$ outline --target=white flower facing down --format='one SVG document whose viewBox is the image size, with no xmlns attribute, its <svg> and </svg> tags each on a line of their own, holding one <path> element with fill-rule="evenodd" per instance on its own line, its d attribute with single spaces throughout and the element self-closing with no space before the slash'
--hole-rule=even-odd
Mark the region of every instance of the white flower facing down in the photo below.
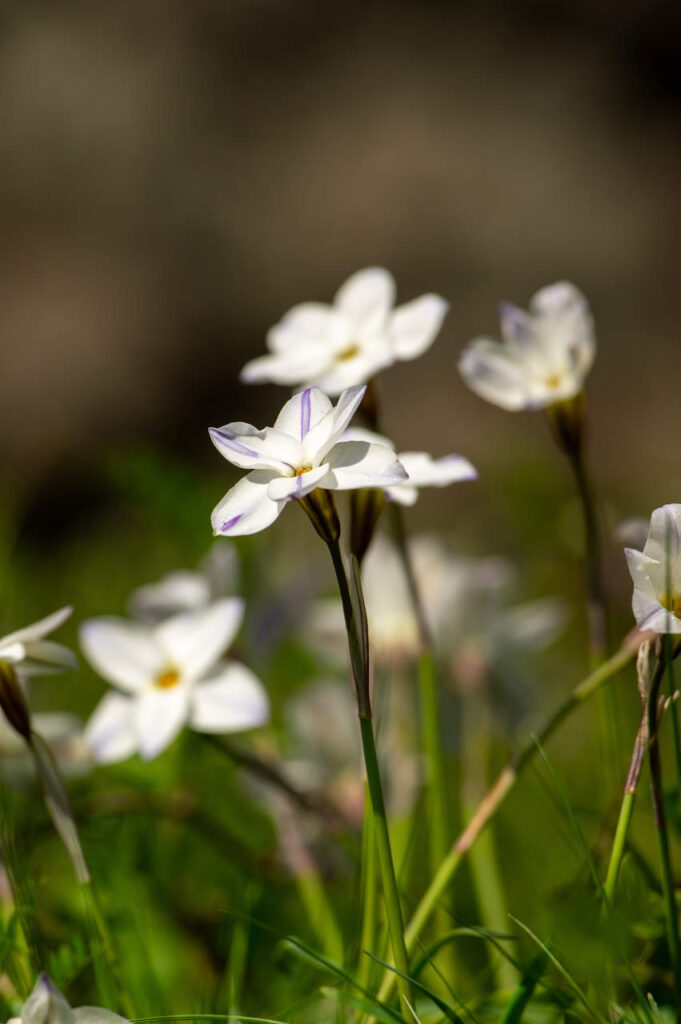
<svg viewBox="0 0 681 1024">
<path fill-rule="evenodd" d="M 422 487 L 445 487 L 457 482 L 477 479 L 478 475 L 472 464 L 462 456 L 453 454 L 435 458 L 425 452 L 408 451 L 396 453 L 396 457 L 407 473 L 407 479 L 397 484 L 382 488 L 387 499 L 406 506 L 415 505 Z M 351 427 L 343 434 L 342 441 L 361 441 L 381 444 L 395 451 L 395 444 L 384 436 L 362 428 Z"/>
<path fill-rule="evenodd" d="M 383 268 L 373 267 L 358 272 L 349 278 L 337 293 L 332 305 L 310 302 L 294 306 L 266 335 L 269 354 L 249 362 L 242 370 L 241 379 L 249 384 L 267 381 L 295 387 L 314 384 L 333 397 L 351 386 L 368 382 L 376 373 L 398 361 L 414 359 L 424 353 L 432 343 L 448 310 L 448 303 L 439 295 L 427 294 L 394 309 L 395 283 L 391 274 Z"/>
<path fill-rule="evenodd" d="M 647 539 L 642 551 L 631 548 L 624 549 L 634 586 L 632 608 L 639 629 L 660 633 L 681 634 L 681 504 L 666 504 L 654 510 L 651 516 Z"/>
<path fill-rule="evenodd" d="M 91 1007 L 72 1008 L 63 995 L 43 972 L 39 977 L 33 990 L 22 1007 L 20 1017 L 11 1018 L 8 1024 L 128 1024 L 126 1019 L 106 1009 Z"/>
<path fill-rule="evenodd" d="M 361 386 L 344 390 L 335 407 L 319 388 L 309 388 L 291 398 L 283 407 L 273 427 L 260 430 L 241 421 L 209 430 L 215 448 L 231 463 L 250 472 L 232 488 L 213 511 L 211 518 L 214 534 L 231 536 L 255 533 L 266 528 L 277 519 L 289 501 L 302 498 L 317 488 L 336 490 L 389 486 L 405 480 L 407 475 L 392 450 L 383 445 L 360 442 L 342 442 L 341 437 L 360 404 L 366 388 Z"/>
<path fill-rule="evenodd" d="M 57 629 L 72 614 L 72 608 L 66 607 L 33 624 L 18 630 L 0 639 L 0 660 L 10 663 L 21 674 L 29 676 L 46 674 L 76 667 L 77 661 L 72 651 L 60 644 L 44 639 L 47 635 Z"/>
<path fill-rule="evenodd" d="M 246 730 L 265 724 L 269 716 L 269 702 L 262 684 L 249 669 L 239 663 L 220 660 L 242 624 L 244 605 L 239 598 L 218 600 L 206 608 L 175 615 L 154 626 L 107 618 L 89 620 L 80 627 L 80 642 L 84 653 L 97 672 L 122 692 L 107 694 L 95 710 L 86 728 L 86 735 L 96 760 L 103 763 L 118 761 L 138 753 L 146 760 L 154 758 L 173 741 L 185 724 L 199 732 L 218 733 Z"/>
<path fill-rule="evenodd" d="M 560 282 L 539 290 L 531 301 L 528 313 L 508 303 L 501 306 L 501 329 L 503 343 L 487 338 L 474 339 L 462 353 L 459 363 L 460 372 L 471 389 L 485 399 L 507 410 L 539 409 L 573 397 L 579 393 L 594 360 L 596 347 L 592 318 L 586 299 L 573 284 Z"/>
</svg>

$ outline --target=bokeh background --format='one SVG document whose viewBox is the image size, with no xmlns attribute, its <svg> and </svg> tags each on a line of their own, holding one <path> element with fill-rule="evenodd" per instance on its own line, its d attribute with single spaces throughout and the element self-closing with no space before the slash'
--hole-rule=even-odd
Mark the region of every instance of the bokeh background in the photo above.
<svg viewBox="0 0 681 1024">
<path fill-rule="evenodd" d="M 539 287 L 565 277 L 583 288 L 594 308 L 600 352 L 589 382 L 592 471 L 602 497 L 605 535 L 622 519 L 679 498 L 678 266 L 681 231 L 681 6 L 674 0 L 440 0 L 347 0 L 337 4 L 287 0 L 19 0 L 0 9 L 0 472 L 0 617 L 8 629 L 71 602 L 77 613 L 60 635 L 75 645 L 78 618 L 124 611 L 129 590 L 179 566 L 194 566 L 211 544 L 209 511 L 236 477 L 210 445 L 205 428 L 235 419 L 270 424 L 286 394 L 278 388 L 240 386 L 239 367 L 263 350 L 266 331 L 293 304 L 310 298 L 328 302 L 347 275 L 366 265 L 383 264 L 396 275 L 401 301 L 435 290 L 452 302 L 444 328 L 426 357 L 387 371 L 381 383 L 387 429 L 399 447 L 463 453 L 478 466 L 480 482 L 424 494 L 407 519 L 411 529 L 437 528 L 464 553 L 509 556 L 517 567 L 516 598 L 560 594 L 573 604 L 570 625 L 558 648 L 533 662 L 522 708 L 533 720 L 579 677 L 586 660 L 581 599 L 581 525 L 567 468 L 555 452 L 541 414 L 506 414 L 468 393 L 456 370 L 457 356 L 471 336 L 496 333 L 500 299 L 524 305 Z M 248 607 L 245 642 L 272 695 L 280 725 L 279 699 L 315 674 L 314 664 L 285 637 L 304 601 L 332 583 L 304 517 L 289 509 L 275 530 L 239 542 Z M 163 934 L 176 992 L 183 993 L 183 947 L 168 922 L 193 936 L 200 963 L 209 961 L 220 919 L 217 896 L 196 911 L 193 858 L 161 832 L 131 841 L 117 865 L 109 857 L 118 825 L 86 832 L 112 906 L 141 898 L 160 852 L 173 853 L 145 928 Z M 562 827 L 537 781 L 523 796 L 523 828 L 517 803 L 500 825 L 513 908 L 530 914 L 576 867 L 564 850 L 527 874 L 532 848 Z M 608 797 L 593 790 L 593 718 L 569 726 L 552 749 L 569 778 L 571 795 L 597 822 Z M 86 667 L 68 680 L 36 685 L 35 704 L 89 713 L 104 688 Z M 618 635 L 632 626 L 628 580 L 620 545 L 612 542 L 606 556 Z M 159 768 L 180 782 L 202 779 L 192 748 L 183 748 L 178 768 Z M 638 699 L 632 684 L 623 708 L 623 764 L 636 723 Z M 249 852 L 230 884 L 234 895 L 252 878 Z M 645 817 L 636 827 L 646 849 L 652 838 Z M 146 785 L 146 768 L 130 768 L 135 785 Z M 446 740 L 451 754 L 459 740 L 453 723 Z M 496 761 L 507 756 L 503 723 Z"/>
</svg>

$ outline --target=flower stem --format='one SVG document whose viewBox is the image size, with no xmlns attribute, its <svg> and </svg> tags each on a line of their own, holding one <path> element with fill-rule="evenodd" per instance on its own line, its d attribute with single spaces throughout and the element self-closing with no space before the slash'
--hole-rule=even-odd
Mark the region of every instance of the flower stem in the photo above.
<svg viewBox="0 0 681 1024">
<path fill-rule="evenodd" d="M 667 669 L 667 679 L 668 695 L 671 701 L 669 710 L 671 715 L 678 793 L 681 798 L 681 728 L 679 723 L 677 703 L 674 699 L 675 688 L 673 662 L 672 639 L 671 634 L 665 634 L 664 640 L 665 648 L 665 658 Z"/>
<path fill-rule="evenodd" d="M 418 665 L 422 726 L 422 738 L 427 766 L 427 807 L 429 831 L 429 852 L 431 873 L 435 873 L 446 856 L 451 839 L 450 806 L 447 794 L 446 774 L 439 713 L 438 677 L 432 637 L 419 592 L 413 565 L 408 546 L 402 510 L 399 505 L 391 504 L 389 509 L 392 532 L 406 577 L 413 610 L 418 624 L 420 648 Z M 439 912 L 441 931 L 446 932 L 451 925 L 446 908 L 442 907 Z M 452 974 L 454 970 L 454 951 L 452 945 L 445 948 L 448 974 Z"/>
<path fill-rule="evenodd" d="M 538 733 L 531 736 L 501 772 L 479 805 L 472 819 L 457 839 L 438 869 L 405 930 L 406 950 L 412 950 L 456 873 L 463 858 L 484 828 L 495 815 L 527 765 L 531 762 L 540 746 L 546 742 L 572 711 L 579 707 L 632 661 L 640 641 L 640 634 L 634 634 L 633 641 L 625 642 L 617 653 L 578 684 L 567 698 L 561 703 Z M 385 975 L 378 998 L 383 1001 L 388 998 L 395 984 L 393 972 Z"/>
<path fill-rule="evenodd" d="M 373 820 L 374 839 L 381 876 L 387 923 L 394 962 L 401 975 L 397 980 L 402 998 L 412 1002 L 411 986 L 408 980 L 409 964 L 404 935 L 404 926 L 391 847 L 379 766 L 374 738 L 368 682 L 369 675 L 368 644 L 366 633 L 366 615 L 358 572 L 354 576 L 357 608 L 353 600 L 338 539 L 327 541 L 335 571 L 342 602 L 355 685 L 357 691 L 359 719 L 365 767 Z M 408 1006 L 403 1002 L 402 1008 L 406 1020 L 410 1020 Z"/>
<path fill-rule="evenodd" d="M 642 766 L 649 740 L 649 713 L 648 708 L 650 696 L 651 683 L 648 677 L 648 665 L 649 643 L 645 641 L 639 650 L 637 670 L 638 674 L 638 684 L 642 707 L 642 714 L 634 745 L 628 776 L 626 781 L 604 887 L 605 904 L 603 909 L 605 913 L 612 907 L 620 869 L 626 845 L 626 840 L 634 806 L 635 796 Z"/>
<path fill-rule="evenodd" d="M 377 897 L 377 859 L 370 797 L 367 789 L 365 793 L 365 803 L 362 840 L 362 918 L 360 944 L 360 957 L 358 975 L 358 982 L 364 989 L 368 989 L 371 981 L 372 969 L 375 965 L 367 952 L 375 948 Z"/>
<path fill-rule="evenodd" d="M 659 691 L 666 665 L 666 658 L 661 658 L 651 684 L 648 709 L 649 751 L 650 779 L 655 823 L 657 833 L 662 877 L 663 894 L 666 905 L 669 952 L 674 976 L 674 985 L 677 1010 L 681 1010 L 681 939 L 679 933 L 678 914 L 675 897 L 675 886 L 672 866 L 663 790 L 662 769 L 659 742 L 659 726 L 661 718 L 658 708 Z"/>
</svg>

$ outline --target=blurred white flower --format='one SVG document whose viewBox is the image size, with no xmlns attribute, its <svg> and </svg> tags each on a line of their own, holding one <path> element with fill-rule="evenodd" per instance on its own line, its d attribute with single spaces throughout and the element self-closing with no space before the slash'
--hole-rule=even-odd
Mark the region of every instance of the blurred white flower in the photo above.
<svg viewBox="0 0 681 1024">
<path fill-rule="evenodd" d="M 592 318 L 586 299 L 573 284 L 560 282 L 537 291 L 531 302 L 528 313 L 508 303 L 501 306 L 501 330 L 503 342 L 485 338 L 474 339 L 462 353 L 459 363 L 460 372 L 471 389 L 490 402 L 508 410 L 543 408 L 573 397 L 579 393 L 594 360 L 596 347 Z"/>
<path fill-rule="evenodd" d="M 269 381 L 294 387 L 314 384 L 333 397 L 351 386 L 366 383 L 378 372 L 398 361 L 414 359 L 424 353 L 432 344 L 448 309 L 448 303 L 439 295 L 427 294 L 394 309 L 395 283 L 391 274 L 383 268 L 373 267 L 354 273 L 339 290 L 332 305 L 310 302 L 294 306 L 267 334 L 268 354 L 250 362 L 242 369 L 241 378 L 246 383 Z"/>
<path fill-rule="evenodd" d="M 681 634 L 681 504 L 668 504 L 654 510 L 651 516 L 648 534 L 642 551 L 631 548 L 624 549 L 634 586 L 632 608 L 639 629 L 664 633 Z"/>
<path fill-rule="evenodd" d="M 430 537 L 415 537 L 408 546 L 423 609 L 437 647 L 444 656 L 457 660 L 463 651 L 468 666 L 473 655 L 477 664 L 486 664 L 523 649 L 535 649 L 545 646 L 557 637 L 567 620 L 564 605 L 555 598 L 537 599 L 507 608 L 506 591 L 513 575 L 511 565 L 499 558 L 474 559 L 451 553 L 438 541 Z M 372 649 L 377 662 L 396 662 L 417 657 L 420 649 L 418 628 L 401 559 L 395 545 L 382 534 L 377 534 L 369 548 L 362 569 L 362 580 Z M 310 612 L 306 634 L 318 640 L 321 648 L 339 658 L 343 656 L 343 620 L 340 601 L 330 598 L 316 602 Z"/>
<path fill-rule="evenodd" d="M 156 622 L 177 613 L 206 607 L 211 601 L 237 592 L 238 582 L 238 557 L 235 547 L 229 544 L 215 542 L 197 570 L 180 570 L 169 573 L 156 583 L 146 584 L 133 591 L 129 601 L 130 612 L 133 618 L 149 622 Z"/>
<path fill-rule="evenodd" d="M 220 453 L 232 464 L 251 471 L 231 489 L 212 513 L 212 524 L 215 535 L 236 535 L 257 533 L 276 520 L 289 500 L 303 498 L 317 488 L 341 490 L 392 485 L 406 479 L 406 473 L 391 450 L 382 445 L 359 442 L 341 442 L 341 437 L 362 400 L 365 387 L 352 387 L 342 393 L 335 407 L 321 390 L 312 387 L 294 396 L 284 405 L 273 427 L 259 430 L 245 423 L 238 422 L 210 430 L 211 439 Z"/>
<path fill-rule="evenodd" d="M 407 474 L 407 479 L 393 485 L 382 487 L 385 497 L 402 505 L 414 505 L 418 499 L 420 489 L 424 487 L 445 487 L 457 482 L 477 479 L 477 472 L 471 463 L 461 455 L 451 454 L 436 459 L 425 452 L 409 452 L 396 453 L 397 458 Z M 380 444 L 397 451 L 394 443 L 384 436 L 363 428 L 351 427 L 343 435 L 342 440 Z"/>
<path fill-rule="evenodd" d="M 88 620 L 80 628 L 80 642 L 84 653 L 97 672 L 123 693 L 110 692 L 100 702 L 86 728 L 86 735 L 98 762 L 121 761 L 137 752 L 145 759 L 152 759 L 171 743 L 185 724 L 200 732 L 220 733 L 244 730 L 262 725 L 269 718 L 269 702 L 262 684 L 249 669 L 239 663 L 220 661 L 241 625 L 245 605 L 239 598 L 218 600 L 205 608 L 175 615 L 156 625 L 147 625 L 110 618 Z"/>
<path fill-rule="evenodd" d="M 22 1007 L 20 1017 L 11 1018 L 8 1024 L 128 1024 L 126 1019 L 106 1009 L 93 1007 L 72 1008 L 59 990 L 49 979 L 44 972 L 39 977 L 33 990 Z"/>
<path fill-rule="evenodd" d="M 76 656 L 66 646 L 44 639 L 47 635 L 57 629 L 72 614 L 72 608 L 65 607 L 60 610 L 35 623 L 9 634 L 0 640 L 0 661 L 11 663 L 20 675 L 32 676 L 46 674 L 77 666 Z"/>
</svg>

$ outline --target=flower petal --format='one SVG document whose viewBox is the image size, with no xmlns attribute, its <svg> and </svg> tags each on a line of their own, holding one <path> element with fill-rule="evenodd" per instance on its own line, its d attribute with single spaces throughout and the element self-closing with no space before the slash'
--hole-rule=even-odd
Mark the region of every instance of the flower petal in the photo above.
<svg viewBox="0 0 681 1024">
<path fill-rule="evenodd" d="M 137 737 L 133 723 L 134 700 L 121 694 L 110 692 L 105 695 L 97 706 L 85 728 L 85 740 L 92 751 L 95 761 L 106 764 L 126 759 L 134 755 L 137 749 Z"/>
<path fill-rule="evenodd" d="M 329 467 L 326 463 L 322 465 L 298 474 L 292 477 L 278 477 L 271 481 L 268 488 L 268 497 L 278 501 L 292 499 L 299 499 L 308 494 L 319 486 L 324 486 L 323 482 L 329 473 Z"/>
<path fill-rule="evenodd" d="M 275 429 L 293 438 L 298 442 L 302 442 L 306 435 L 314 428 L 332 411 L 332 405 L 329 399 L 319 388 L 310 387 L 296 394 L 284 405 L 275 422 Z M 300 455 L 293 468 L 300 468 Z"/>
<path fill-rule="evenodd" d="M 73 610 L 71 606 L 67 606 L 34 623 L 13 632 L 4 637 L 0 641 L 0 648 L 6 643 L 20 642 L 25 643 L 34 640 L 39 640 L 55 630 L 69 618 Z"/>
<path fill-rule="evenodd" d="M 361 385 L 348 388 L 342 392 L 337 402 L 306 436 L 303 445 L 303 458 L 305 462 L 312 466 L 318 465 L 342 436 L 355 413 L 359 407 L 366 391 L 366 386 Z"/>
<path fill-rule="evenodd" d="M 22 672 L 32 676 L 49 674 L 72 668 L 76 668 L 78 663 L 76 656 L 69 648 L 55 642 L 47 640 L 34 640 L 24 644 L 24 657 L 21 661 L 20 668 Z"/>
<path fill-rule="evenodd" d="M 129 1024 L 128 1020 L 113 1012 L 107 1009 L 98 1007 L 85 1006 L 73 1009 L 74 1019 L 74 1024 Z"/>
<path fill-rule="evenodd" d="M 279 323 L 269 330 L 267 337 L 267 345 L 271 352 L 281 354 L 292 355 L 296 350 L 304 348 L 309 351 L 314 347 L 321 352 L 327 351 L 349 339 L 352 324 L 346 315 L 330 305 L 316 302 L 307 302 L 295 306 L 286 313 Z"/>
<path fill-rule="evenodd" d="M 658 602 L 658 591 L 652 575 L 661 576 L 661 562 L 652 558 L 647 554 L 636 549 L 626 548 L 624 552 L 626 557 L 629 570 L 634 586 L 634 590 L 645 594 Z"/>
<path fill-rule="evenodd" d="M 333 351 L 331 347 L 318 343 L 304 342 L 289 350 L 261 356 L 246 363 L 240 372 L 240 380 L 245 383 L 258 383 L 268 381 L 288 386 L 295 386 L 315 379 L 324 375 L 333 361 Z"/>
<path fill-rule="evenodd" d="M 392 450 L 381 445 L 358 442 L 340 442 L 328 454 L 327 461 L 332 473 L 320 484 L 323 488 L 343 490 L 367 487 L 385 487 L 407 480 L 406 472 Z"/>
<path fill-rule="evenodd" d="M 166 575 L 160 581 L 137 588 L 130 597 L 129 605 L 133 617 L 153 621 L 184 610 L 188 610 L 205 606 L 210 600 L 210 585 L 208 580 L 201 572 L 177 571 Z"/>
<path fill-rule="evenodd" d="M 371 267 L 354 273 L 341 287 L 334 298 L 334 305 L 349 317 L 363 332 L 377 330 L 385 321 L 394 302 L 395 284 L 393 277 L 385 268 Z"/>
<path fill-rule="evenodd" d="M 268 484 L 279 475 L 273 471 L 253 471 L 237 483 L 224 497 L 212 512 L 211 519 L 214 535 L 219 536 L 235 536 L 251 534 L 261 531 L 273 523 L 282 512 L 285 502 L 272 500 L 268 495 Z"/>
<path fill-rule="evenodd" d="M 292 437 L 280 430 L 273 428 L 259 430 L 246 423 L 236 422 L 217 428 L 209 428 L 210 438 L 221 455 L 237 467 L 247 469 L 269 469 L 282 472 L 297 466 L 300 454 L 300 446 Z"/>
<path fill-rule="evenodd" d="M 153 759 L 172 743 L 188 719 L 190 702 L 190 687 L 180 684 L 168 689 L 149 687 L 134 700 L 133 716 L 140 754 L 146 760 Z"/>
<path fill-rule="evenodd" d="M 401 360 L 413 359 L 423 354 L 432 344 L 450 307 L 446 300 L 436 294 L 426 294 L 396 309 L 390 318 L 389 335 L 394 358 Z"/>
<path fill-rule="evenodd" d="M 592 317 L 586 297 L 571 283 L 563 281 L 543 288 L 536 293 L 530 304 L 530 310 L 535 320 L 536 326 L 547 343 L 565 353 L 569 354 L 571 363 L 579 374 L 582 380 L 591 367 L 595 356 L 596 344 Z"/>
<path fill-rule="evenodd" d="M 166 620 L 155 628 L 154 635 L 159 645 L 166 655 L 168 664 L 181 670 L 183 678 L 198 679 L 211 669 L 225 652 L 233 640 L 241 625 L 244 612 L 244 601 L 239 598 L 224 598 L 203 609 L 180 613 Z"/>
<path fill-rule="evenodd" d="M 423 486 L 443 487 L 459 481 L 477 479 L 477 472 L 470 462 L 462 456 L 453 454 L 435 459 L 425 452 L 405 452 L 399 453 L 398 458 L 408 475 L 407 486 L 425 487 Z"/>
<path fill-rule="evenodd" d="M 667 504 L 654 510 L 651 516 L 648 536 L 643 551 L 647 557 L 672 566 L 681 570 L 681 504 Z M 672 583 L 676 583 L 677 579 L 673 578 Z M 677 581 L 681 585 L 681 578 Z"/>
<path fill-rule="evenodd" d="M 263 685 L 249 669 L 235 662 L 227 665 L 212 678 L 197 685 L 193 691 L 190 726 L 200 732 L 218 733 L 244 730 L 263 725 L 268 721 L 270 712 L 269 701 Z"/>
<path fill-rule="evenodd" d="M 79 630 L 80 645 L 86 657 L 97 673 L 110 682 L 128 692 L 135 692 L 150 682 L 163 668 L 163 653 L 155 642 L 151 633 L 143 626 L 112 618 L 99 618 L 84 622 Z"/>
<path fill-rule="evenodd" d="M 21 1024 L 73 1024 L 74 1019 L 72 1010 L 64 996 L 43 972 L 39 978 L 34 988 L 24 1004 L 21 1013 Z"/>
<path fill-rule="evenodd" d="M 514 411 L 527 407 L 530 401 L 527 386 L 523 377 L 522 368 L 516 361 L 511 358 L 500 343 L 481 338 L 471 342 L 461 355 L 459 361 L 459 369 L 465 381 L 472 390 L 483 398 L 507 410 Z"/>
</svg>

